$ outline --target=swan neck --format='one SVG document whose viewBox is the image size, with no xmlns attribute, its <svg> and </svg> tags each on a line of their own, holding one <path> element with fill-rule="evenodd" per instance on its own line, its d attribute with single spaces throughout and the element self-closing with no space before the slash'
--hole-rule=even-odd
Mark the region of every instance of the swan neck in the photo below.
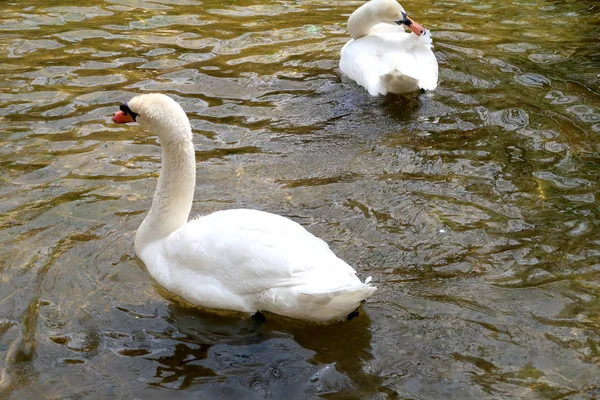
<svg viewBox="0 0 600 400">
<path fill-rule="evenodd" d="M 354 11 L 349 18 L 347 25 L 348 31 L 351 37 L 355 40 L 370 34 L 372 27 L 381 22 L 373 15 L 373 2 L 369 1 Z"/>
<path fill-rule="evenodd" d="M 139 256 L 144 247 L 153 242 L 164 238 L 187 223 L 191 209 L 194 195 L 196 172 L 194 147 L 191 141 L 191 128 L 189 134 L 181 135 L 178 139 L 162 143 L 162 158 L 161 169 L 151 208 L 136 234 L 135 245 L 136 252 Z"/>
</svg>

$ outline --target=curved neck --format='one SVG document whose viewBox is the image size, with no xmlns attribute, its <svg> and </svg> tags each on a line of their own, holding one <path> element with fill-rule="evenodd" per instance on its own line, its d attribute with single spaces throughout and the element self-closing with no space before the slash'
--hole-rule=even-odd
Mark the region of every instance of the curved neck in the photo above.
<svg viewBox="0 0 600 400">
<path fill-rule="evenodd" d="M 358 39 L 369 34 L 372 27 L 380 22 L 375 17 L 372 12 L 373 2 L 369 1 L 354 11 L 349 18 L 347 25 L 348 32 L 353 39 Z"/>
<path fill-rule="evenodd" d="M 191 129 L 188 135 L 175 141 L 162 143 L 162 166 L 150 211 L 137 231 L 135 241 L 135 249 L 138 256 L 145 246 L 155 241 L 163 238 L 187 223 L 193 200 L 195 185 L 196 168 L 194 147 L 190 139 L 191 135 Z"/>
</svg>

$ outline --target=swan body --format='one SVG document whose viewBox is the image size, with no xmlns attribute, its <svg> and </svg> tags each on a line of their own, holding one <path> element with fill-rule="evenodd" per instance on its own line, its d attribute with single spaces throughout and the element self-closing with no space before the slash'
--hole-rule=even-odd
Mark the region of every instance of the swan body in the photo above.
<svg viewBox="0 0 600 400">
<path fill-rule="evenodd" d="M 342 72 L 367 90 L 373 96 L 391 93 L 400 94 L 413 92 L 420 89 L 432 90 L 437 87 L 438 73 L 438 66 L 436 58 L 431 49 L 432 45 L 431 33 L 406 16 L 404 9 L 394 0 L 371 0 L 354 11 L 348 21 L 348 30 L 352 38 L 342 48 L 339 66 Z M 406 26 L 414 32 L 405 32 L 402 26 Z"/>
<path fill-rule="evenodd" d="M 370 277 L 364 283 L 359 280 L 354 269 L 336 256 L 324 241 L 314 236 L 296 222 L 275 214 L 249 209 L 221 210 L 188 222 L 195 186 L 195 160 L 190 123 L 182 108 L 170 97 L 160 94 L 143 94 L 135 97 L 115 114 L 112 120 L 119 123 L 136 121 L 159 137 L 162 149 L 162 166 L 151 209 L 136 233 L 135 252 L 144 263 L 149 273 L 160 285 L 195 305 L 207 308 L 246 312 L 267 311 L 294 318 L 325 322 L 344 319 L 377 289 L 369 283 Z"/>
</svg>

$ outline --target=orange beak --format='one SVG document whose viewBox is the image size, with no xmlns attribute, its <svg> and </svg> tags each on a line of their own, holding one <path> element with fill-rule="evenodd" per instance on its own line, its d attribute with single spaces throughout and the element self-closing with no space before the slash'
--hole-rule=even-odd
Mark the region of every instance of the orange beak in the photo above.
<svg viewBox="0 0 600 400">
<path fill-rule="evenodd" d="M 132 116 L 128 113 L 124 113 L 123 111 L 117 111 L 114 115 L 112 119 L 113 123 L 126 123 L 135 122 L 135 121 Z"/>
<path fill-rule="evenodd" d="M 410 23 L 411 24 L 407 25 L 410 30 L 418 36 L 422 35 L 425 31 L 425 30 L 421 25 L 417 23 L 413 20 L 407 17 L 406 19 L 410 21 Z"/>
</svg>

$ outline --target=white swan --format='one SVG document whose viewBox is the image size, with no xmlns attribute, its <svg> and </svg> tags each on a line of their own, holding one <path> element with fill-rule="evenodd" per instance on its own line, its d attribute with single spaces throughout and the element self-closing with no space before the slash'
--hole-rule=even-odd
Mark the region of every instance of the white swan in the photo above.
<svg viewBox="0 0 600 400">
<path fill-rule="evenodd" d="M 395 0 L 370 0 L 352 13 L 348 21 L 348 31 L 352 38 L 342 48 L 339 66 L 342 72 L 367 90 L 373 96 L 390 93 L 408 93 L 421 89 L 432 90 L 437 87 L 438 73 L 438 66 L 436 58 L 432 51 L 432 42 L 430 33 L 408 17 L 402 6 Z M 403 26 L 408 27 L 413 33 L 405 33 Z"/>
<path fill-rule="evenodd" d="M 335 255 L 324 241 L 314 236 L 296 222 L 278 215 L 252 209 L 235 209 L 219 211 L 188 222 L 194 194 L 196 167 L 190 122 L 182 108 L 170 97 L 160 94 L 143 94 L 135 97 L 122 105 L 112 120 L 117 123 L 137 122 L 160 138 L 162 149 L 162 168 L 150 211 L 137 231 L 135 239 L 135 252 L 145 264 L 150 274 L 160 285 L 195 305 L 212 309 L 223 309 L 252 313 L 263 310 L 295 318 L 324 322 L 344 319 L 358 307 L 360 303 L 377 289 L 369 283 L 370 277 L 363 283 L 357 278 L 355 270 Z"/>
</svg>

